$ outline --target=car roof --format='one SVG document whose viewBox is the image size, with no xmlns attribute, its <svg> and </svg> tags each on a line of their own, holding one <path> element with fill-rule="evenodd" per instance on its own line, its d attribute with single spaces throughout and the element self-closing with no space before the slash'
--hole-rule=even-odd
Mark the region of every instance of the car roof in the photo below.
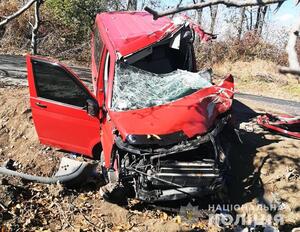
<svg viewBox="0 0 300 232">
<path fill-rule="evenodd" d="M 156 20 L 154 20 L 152 15 L 147 12 L 131 12 L 126 11 L 122 12 L 108 12 L 102 13 L 97 15 L 96 20 L 100 33 L 101 38 L 108 48 L 110 50 L 113 52 L 118 52 L 121 56 L 125 56 L 131 54 L 148 46 L 166 37 L 170 33 L 177 29 L 179 25 L 175 25 L 171 19 L 167 17 L 162 17 Z"/>
</svg>

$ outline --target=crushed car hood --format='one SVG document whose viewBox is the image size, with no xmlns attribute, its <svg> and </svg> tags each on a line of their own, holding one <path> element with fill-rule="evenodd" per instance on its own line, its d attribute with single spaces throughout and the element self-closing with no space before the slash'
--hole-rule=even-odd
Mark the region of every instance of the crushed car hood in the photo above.
<svg viewBox="0 0 300 232">
<path fill-rule="evenodd" d="M 177 31 L 181 26 L 187 22 L 191 24 L 195 31 L 203 41 L 209 40 L 209 35 L 204 32 L 200 27 L 200 26 L 192 22 L 188 17 L 184 17 L 182 23 L 175 22 L 168 17 L 162 17 L 156 20 L 153 19 L 153 15 L 145 11 L 139 12 L 130 12 L 127 11 L 123 12 L 107 12 L 96 15 L 96 21 L 101 25 L 100 30 L 103 38 L 107 39 L 110 44 L 113 51 L 118 51 L 121 56 L 126 56 L 145 48 L 146 47 L 161 40 L 171 34 Z"/>
<path fill-rule="evenodd" d="M 177 29 L 179 25 L 175 25 L 172 20 L 167 17 L 163 17 L 157 20 L 154 20 L 152 15 L 146 12 L 108 12 L 97 15 L 97 21 L 102 24 L 105 29 L 104 33 L 110 33 L 110 40 L 111 44 L 115 51 L 118 51 L 123 57 L 137 51 L 148 46 L 153 43 L 159 41 L 167 35 Z"/>
<path fill-rule="evenodd" d="M 232 76 L 229 74 L 221 84 L 202 89 L 192 94 L 167 104 L 142 109 L 123 111 L 119 112 L 110 110 L 109 115 L 112 121 L 124 140 L 129 135 L 152 135 L 156 136 L 170 134 L 176 132 L 182 131 L 186 136 L 190 138 L 196 135 L 204 134 L 210 130 L 214 124 L 217 117 L 231 108 L 233 96 L 234 85 Z"/>
</svg>

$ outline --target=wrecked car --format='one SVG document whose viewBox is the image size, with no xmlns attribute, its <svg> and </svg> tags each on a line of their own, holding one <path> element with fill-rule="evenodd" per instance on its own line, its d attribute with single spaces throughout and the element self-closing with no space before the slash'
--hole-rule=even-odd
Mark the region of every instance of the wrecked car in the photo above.
<svg viewBox="0 0 300 232">
<path fill-rule="evenodd" d="M 76 74 L 64 65 L 37 56 L 27 56 L 28 79 L 30 92 L 30 101 L 34 124 L 41 143 L 86 156 L 101 161 L 103 175 L 107 183 L 134 194 L 136 198 L 149 202 L 176 200 L 221 192 L 226 188 L 225 174 L 229 168 L 227 152 L 223 148 L 221 134 L 224 127 L 230 124 L 234 85 L 232 76 L 228 74 L 220 84 L 212 83 L 212 73 L 208 70 L 197 71 L 193 43 L 196 31 L 201 39 L 205 39 L 205 32 L 186 20 L 177 21 L 164 17 L 154 20 L 151 14 L 144 12 L 115 12 L 97 14 L 92 40 L 92 77 L 93 93 L 89 90 Z"/>
</svg>

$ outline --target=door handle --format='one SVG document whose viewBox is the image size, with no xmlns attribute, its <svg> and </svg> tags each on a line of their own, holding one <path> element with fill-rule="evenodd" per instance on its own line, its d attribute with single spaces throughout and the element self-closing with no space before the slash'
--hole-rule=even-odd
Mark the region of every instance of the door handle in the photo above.
<svg viewBox="0 0 300 232">
<path fill-rule="evenodd" d="M 43 108 L 47 108 L 47 106 L 40 103 L 41 102 L 36 102 L 35 104 L 39 107 Z"/>
</svg>

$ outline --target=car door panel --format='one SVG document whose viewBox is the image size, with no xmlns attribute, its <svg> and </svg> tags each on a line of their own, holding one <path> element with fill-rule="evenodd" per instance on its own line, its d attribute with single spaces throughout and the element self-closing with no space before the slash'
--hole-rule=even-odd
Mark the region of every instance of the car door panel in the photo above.
<svg viewBox="0 0 300 232">
<path fill-rule="evenodd" d="M 94 97 L 86 88 L 83 84 L 74 74 L 70 72 L 63 66 L 59 64 L 46 61 L 42 58 L 27 56 L 28 79 L 30 91 L 30 102 L 32 110 L 33 120 L 41 143 L 61 148 L 66 150 L 91 156 L 94 145 L 100 142 L 100 125 L 99 118 L 88 115 L 87 111 L 83 106 L 84 100 L 82 96 L 96 101 Z M 69 80 L 65 83 L 60 82 L 60 77 L 55 72 L 56 69 L 60 71 L 63 69 L 63 72 L 68 72 L 68 78 L 75 78 L 70 81 Z M 50 67 L 49 70 L 50 73 L 45 76 L 46 69 L 42 72 L 39 67 L 44 62 L 48 62 L 44 67 Z M 70 92 L 62 90 L 67 90 L 68 86 L 62 87 L 58 85 L 62 83 L 62 85 L 70 84 Z M 78 91 L 80 100 L 76 101 L 76 95 Z M 52 63 L 56 67 L 52 71 L 51 67 Z M 78 89 L 74 92 L 75 83 Z M 56 80 L 52 82 L 49 82 L 52 78 Z M 40 96 L 44 94 L 47 98 Z M 46 80 L 51 84 L 47 85 Z M 81 90 L 85 93 L 80 93 Z"/>
</svg>

